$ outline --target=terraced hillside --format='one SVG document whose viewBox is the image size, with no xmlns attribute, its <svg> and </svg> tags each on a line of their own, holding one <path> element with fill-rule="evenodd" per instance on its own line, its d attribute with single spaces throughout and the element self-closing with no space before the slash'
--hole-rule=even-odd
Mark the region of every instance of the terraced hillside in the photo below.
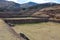
<svg viewBox="0 0 60 40">
<path fill-rule="evenodd" d="M 59 17 L 60 13 L 60 5 L 56 6 L 55 6 L 44 8 L 40 10 L 33 14 L 31 15 L 33 16 L 40 17 L 44 16 L 42 17 L 44 17 L 48 15 L 49 16 L 51 17 L 49 18 L 57 17 L 55 16 Z M 42 15 L 43 16 L 41 16 L 41 15 Z"/>
<path fill-rule="evenodd" d="M 39 23 L 31 24 L 16 24 L 15 27 L 13 27 L 16 32 L 19 33 L 23 33 L 31 40 L 60 40 L 60 23 L 47 22 L 45 23 L 44 21 L 43 23 Z"/>
</svg>

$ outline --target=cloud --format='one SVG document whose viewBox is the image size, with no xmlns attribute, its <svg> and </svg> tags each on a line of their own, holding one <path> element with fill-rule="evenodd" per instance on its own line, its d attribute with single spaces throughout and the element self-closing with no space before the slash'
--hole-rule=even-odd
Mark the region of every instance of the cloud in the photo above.
<svg viewBox="0 0 60 40">
<path fill-rule="evenodd" d="M 18 0 L 7 0 L 9 1 L 13 1 L 18 3 Z"/>
<path fill-rule="evenodd" d="M 32 1 L 38 3 L 42 3 L 51 2 L 51 0 L 33 0 L 35 1 L 31 0 Z"/>
<path fill-rule="evenodd" d="M 25 3 L 30 1 L 38 3 L 42 3 L 51 2 L 60 2 L 59 0 L 10 0 L 8 1 L 13 1 L 19 3 Z"/>
</svg>

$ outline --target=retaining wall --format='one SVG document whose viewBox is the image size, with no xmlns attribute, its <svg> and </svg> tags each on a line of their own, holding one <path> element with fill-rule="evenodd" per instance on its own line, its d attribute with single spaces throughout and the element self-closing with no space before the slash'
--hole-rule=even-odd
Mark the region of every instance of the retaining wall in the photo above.
<svg viewBox="0 0 60 40">
<path fill-rule="evenodd" d="M 49 20 L 47 18 L 43 19 L 45 18 L 41 19 L 25 19 L 13 20 L 3 20 L 7 23 L 11 23 L 15 24 L 20 23 L 18 24 L 23 23 L 33 23 L 44 22 L 48 22 Z"/>
</svg>

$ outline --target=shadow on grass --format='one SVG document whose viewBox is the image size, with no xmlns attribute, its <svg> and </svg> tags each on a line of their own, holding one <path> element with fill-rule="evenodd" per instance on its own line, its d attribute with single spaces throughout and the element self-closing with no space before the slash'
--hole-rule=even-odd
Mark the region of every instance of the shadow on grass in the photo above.
<svg viewBox="0 0 60 40">
<path fill-rule="evenodd" d="M 32 23 L 16 23 L 13 25 L 18 25 L 29 24 L 35 24 L 44 23 L 48 23 L 46 22 L 34 22 Z"/>
</svg>

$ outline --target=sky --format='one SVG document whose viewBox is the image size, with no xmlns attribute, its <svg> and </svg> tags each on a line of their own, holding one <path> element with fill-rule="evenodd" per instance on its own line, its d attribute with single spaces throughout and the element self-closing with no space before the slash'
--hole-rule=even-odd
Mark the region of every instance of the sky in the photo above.
<svg viewBox="0 0 60 40">
<path fill-rule="evenodd" d="M 13 1 L 17 3 L 24 4 L 22 3 L 32 2 L 41 3 L 52 2 L 60 3 L 60 0 L 7 0 L 9 1 Z"/>
</svg>

